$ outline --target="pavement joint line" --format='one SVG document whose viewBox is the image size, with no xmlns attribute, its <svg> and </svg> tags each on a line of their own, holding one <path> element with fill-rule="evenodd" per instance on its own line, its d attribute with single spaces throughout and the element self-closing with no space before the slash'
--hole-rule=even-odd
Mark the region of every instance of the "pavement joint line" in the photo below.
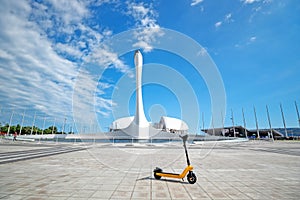
<svg viewBox="0 0 300 200">
<path fill-rule="evenodd" d="M 0 161 L 0 165 L 3 164 L 14 162 L 22 161 L 32 159 L 39 158 L 43 157 L 56 155 L 66 153 L 70 153 L 70 152 L 86 150 L 85 148 L 71 148 L 63 151 L 59 150 L 50 152 L 43 152 L 35 154 L 31 154 L 28 156 L 21 156 L 13 157 L 10 159 L 11 157 L 9 157 L 6 159 Z"/>
<path fill-rule="evenodd" d="M 137 181 L 137 179 L 134 184 L 133 190 L 132 190 L 131 194 L 131 198 L 132 198 L 134 193 Z"/>
<path fill-rule="evenodd" d="M 118 192 L 118 188 L 125 178 L 127 174 L 128 176 L 128 173 L 130 172 L 126 171 L 125 170 L 123 178 L 121 180 L 117 186 L 116 187 L 113 193 L 111 194 L 110 199 L 111 199 L 116 192 L 117 190 Z M 131 199 L 134 191 L 134 190 L 131 192 Z M 132 168 L 133 164 L 132 164 L 130 168 Z M 122 171 L 118 173 L 124 173 Z M 136 182 L 135 183 L 136 185 Z"/>
<path fill-rule="evenodd" d="M 187 185 L 183 185 L 183 187 L 186 192 L 190 198 L 190 199 L 194 199 L 193 198 L 190 193 L 186 187 L 187 187 Z"/>
<path fill-rule="evenodd" d="M 63 147 L 65 148 L 51 148 L 39 149 L 31 151 L 27 151 L 19 152 L 20 151 L 14 152 L 9 152 L 6 154 L 7 153 L 2 153 L 0 156 L 0 160 L 2 160 L 6 158 L 15 158 L 20 157 L 24 155 L 26 156 L 27 155 L 38 155 L 36 154 L 51 152 L 60 151 L 74 149 L 76 149 L 72 147 L 72 148 Z"/>
</svg>

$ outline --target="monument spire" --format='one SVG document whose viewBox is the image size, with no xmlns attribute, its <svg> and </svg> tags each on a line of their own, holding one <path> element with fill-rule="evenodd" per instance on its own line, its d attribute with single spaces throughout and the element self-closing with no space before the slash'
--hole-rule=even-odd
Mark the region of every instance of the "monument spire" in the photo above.
<svg viewBox="0 0 300 200">
<path fill-rule="evenodd" d="M 141 52 L 138 50 L 136 50 L 134 56 L 134 60 L 136 71 L 136 112 L 135 116 L 134 121 L 139 127 L 147 127 L 149 126 L 149 122 L 147 120 L 145 116 L 143 105 L 142 90 L 142 74 L 143 58 Z"/>
</svg>

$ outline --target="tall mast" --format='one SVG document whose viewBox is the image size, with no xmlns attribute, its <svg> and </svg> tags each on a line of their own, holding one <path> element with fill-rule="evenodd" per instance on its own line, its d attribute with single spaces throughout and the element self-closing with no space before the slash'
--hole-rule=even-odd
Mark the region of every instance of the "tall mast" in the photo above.
<svg viewBox="0 0 300 200">
<path fill-rule="evenodd" d="M 273 140 L 274 142 L 274 138 L 272 128 L 270 117 L 268 107 L 266 104 L 266 109 L 267 113 L 268 121 L 270 129 L 270 133 Z"/>
<path fill-rule="evenodd" d="M 34 115 L 32 127 L 30 135 L 34 134 L 33 133 L 33 130 L 35 122 L 36 116 L 36 110 Z"/>
<path fill-rule="evenodd" d="M 253 105 L 254 111 L 254 112 L 256 124 L 257 137 L 259 140 L 260 136 L 258 125 L 258 121 L 257 118 L 256 111 L 255 107 Z"/>
<path fill-rule="evenodd" d="M 231 108 L 231 115 L 232 125 L 233 129 L 234 137 L 236 137 L 235 127 L 234 124 L 234 120 L 233 111 Z"/>
<path fill-rule="evenodd" d="M 202 124 L 203 128 L 202 126 L 203 132 L 205 128 L 204 125 L 204 112 L 202 112 Z"/>
<path fill-rule="evenodd" d="M 300 119 L 299 112 L 296 100 L 295 103 L 295 104 L 297 115 L 298 118 L 297 118 L 299 125 L 300 128 Z"/>
<path fill-rule="evenodd" d="M 13 115 L 14 115 L 14 111 L 13 109 L 10 117 L 10 119 L 9 126 L 7 132 L 7 136 L 10 132 L 10 129 L 12 121 Z"/>
<path fill-rule="evenodd" d="M 285 137 L 289 137 L 288 136 L 286 125 L 284 114 L 281 102 L 280 104 L 280 106 L 282 117 L 283 123 L 285 131 Z"/>
<path fill-rule="evenodd" d="M 20 125 L 19 135 L 21 135 L 22 130 L 24 122 L 25 112 L 25 108 L 22 116 L 21 127 Z"/>
<path fill-rule="evenodd" d="M 246 126 L 245 116 L 244 115 L 244 111 L 242 107 L 242 111 L 243 121 L 244 125 L 245 137 L 248 138 Z"/>
</svg>

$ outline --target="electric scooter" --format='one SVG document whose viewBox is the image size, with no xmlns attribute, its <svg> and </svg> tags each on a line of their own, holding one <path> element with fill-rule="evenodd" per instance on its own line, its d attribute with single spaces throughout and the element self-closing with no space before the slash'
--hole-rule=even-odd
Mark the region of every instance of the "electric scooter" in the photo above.
<svg viewBox="0 0 300 200">
<path fill-rule="evenodd" d="M 154 175 L 155 179 L 161 179 L 161 177 L 175 178 L 182 179 L 182 181 L 187 174 L 187 179 L 190 184 L 194 184 L 197 180 L 196 176 L 193 172 L 193 166 L 190 165 L 190 161 L 188 155 L 187 149 L 186 147 L 186 143 L 188 136 L 187 134 L 183 136 L 180 135 L 183 141 L 183 144 L 185 151 L 187 162 L 187 166 L 183 171 L 181 174 L 172 173 L 162 172 L 164 171 L 160 168 L 156 167 L 153 172 L 154 172 Z"/>
</svg>

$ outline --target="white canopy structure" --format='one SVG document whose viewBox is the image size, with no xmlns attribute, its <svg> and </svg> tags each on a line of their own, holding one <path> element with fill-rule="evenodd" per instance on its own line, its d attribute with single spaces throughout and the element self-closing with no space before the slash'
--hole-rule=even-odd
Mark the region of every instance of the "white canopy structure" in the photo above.
<svg viewBox="0 0 300 200">
<path fill-rule="evenodd" d="M 188 131 L 188 125 L 183 121 L 179 119 L 170 117 L 162 116 L 160 120 L 159 125 L 161 129 L 167 132 L 184 132 Z"/>
<path fill-rule="evenodd" d="M 134 116 L 130 116 L 132 117 L 126 117 L 120 118 L 114 121 L 110 126 L 110 131 L 112 131 L 121 130 L 126 128 L 133 122 L 134 118 Z"/>
</svg>

